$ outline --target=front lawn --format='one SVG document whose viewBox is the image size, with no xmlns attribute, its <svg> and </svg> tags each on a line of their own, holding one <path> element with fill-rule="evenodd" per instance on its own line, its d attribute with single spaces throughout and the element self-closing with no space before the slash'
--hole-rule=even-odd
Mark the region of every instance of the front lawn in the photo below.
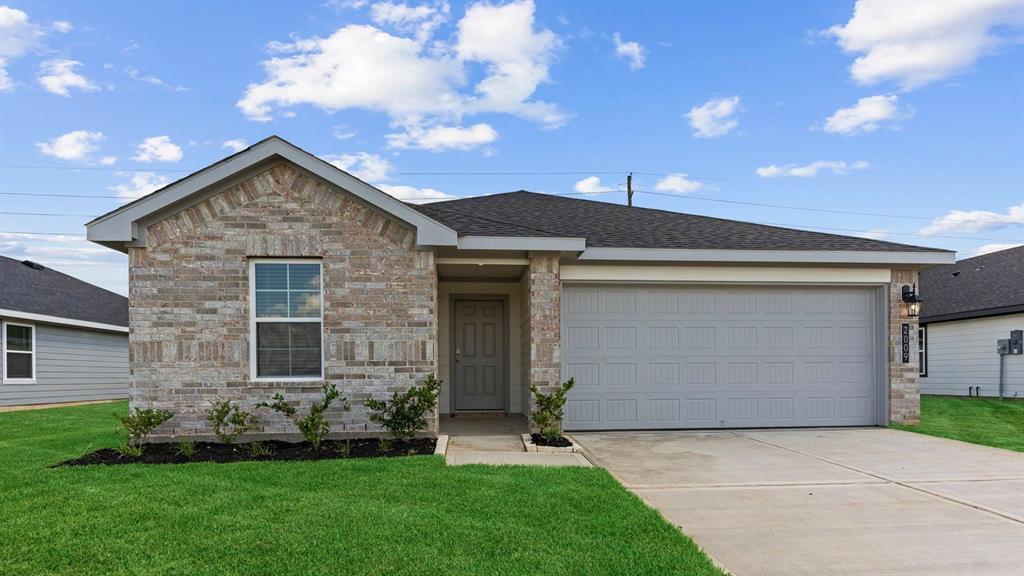
<svg viewBox="0 0 1024 576">
<path fill-rule="evenodd" d="M 610 574 L 721 574 L 694 544 L 600 469 L 557 469 L 469 466 L 449 468 L 434 456 L 383 459 L 106 466 L 50 469 L 51 464 L 117 443 L 112 414 L 125 412 L 124 402 L 0 414 L 0 574 Z"/>
<path fill-rule="evenodd" d="M 967 397 L 933 396 L 921 396 L 921 424 L 917 426 L 892 425 L 893 428 L 948 438 L 995 447 L 1024 452 L 1024 401 L 1007 399 Z"/>
</svg>

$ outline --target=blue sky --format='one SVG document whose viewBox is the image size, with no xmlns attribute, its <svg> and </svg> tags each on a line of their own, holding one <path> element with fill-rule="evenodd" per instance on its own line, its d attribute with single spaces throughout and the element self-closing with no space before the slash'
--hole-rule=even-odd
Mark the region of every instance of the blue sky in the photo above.
<svg viewBox="0 0 1024 576">
<path fill-rule="evenodd" d="M 595 2 L 425 3 L 336 1 L 299 3 L 194 3 L 10 2 L 0 10 L 0 254 L 35 260 L 118 292 L 126 293 L 126 258 L 82 239 L 84 221 L 269 135 L 277 134 L 402 198 L 418 201 L 526 189 L 623 203 L 625 174 L 633 171 L 637 205 L 954 249 L 961 257 L 1024 241 L 1024 6 L 1010 1 L 917 3 L 791 2 L 625 3 Z M 416 175 L 412 172 L 516 172 L 529 174 Z"/>
</svg>

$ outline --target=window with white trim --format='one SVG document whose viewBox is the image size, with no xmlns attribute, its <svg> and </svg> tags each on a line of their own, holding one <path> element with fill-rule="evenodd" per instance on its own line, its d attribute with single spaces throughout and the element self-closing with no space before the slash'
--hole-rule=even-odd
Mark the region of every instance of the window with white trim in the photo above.
<svg viewBox="0 0 1024 576">
<path fill-rule="evenodd" d="M 4 352 L 3 365 L 3 381 L 32 383 L 35 379 L 35 325 L 6 322 L 3 325 L 3 348 Z"/>
<path fill-rule="evenodd" d="M 313 380 L 323 378 L 322 336 L 323 332 L 322 291 L 322 266 L 319 260 L 269 260 L 259 259 L 250 261 L 250 277 L 252 310 L 251 339 L 251 370 L 255 380 Z"/>
<path fill-rule="evenodd" d="M 927 331 L 927 326 L 920 326 L 918 332 L 918 345 L 919 367 L 919 376 L 923 377 L 927 377 L 928 368 L 927 345 L 927 340 L 928 336 Z"/>
</svg>

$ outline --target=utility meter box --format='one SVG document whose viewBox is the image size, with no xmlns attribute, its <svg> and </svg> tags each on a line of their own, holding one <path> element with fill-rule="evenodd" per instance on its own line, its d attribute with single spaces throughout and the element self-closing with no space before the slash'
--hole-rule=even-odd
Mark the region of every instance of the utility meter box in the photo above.
<svg viewBox="0 0 1024 576">
<path fill-rule="evenodd" d="M 1024 330 L 1012 330 L 1010 334 L 1009 354 L 1019 355 L 1024 353 Z"/>
<path fill-rule="evenodd" d="M 999 339 L 997 342 L 997 353 L 1000 355 L 1005 355 L 1010 354 L 1010 339 Z"/>
</svg>

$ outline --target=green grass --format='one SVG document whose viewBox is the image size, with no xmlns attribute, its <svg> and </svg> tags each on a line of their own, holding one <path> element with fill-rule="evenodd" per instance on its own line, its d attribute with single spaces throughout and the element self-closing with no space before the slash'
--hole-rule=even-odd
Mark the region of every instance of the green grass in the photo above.
<svg viewBox="0 0 1024 576">
<path fill-rule="evenodd" d="M 0 574 L 531 574 L 721 574 L 690 540 L 599 469 L 550 469 L 519 467 L 446 467 L 439 457 L 262 463 L 102 466 L 50 469 L 51 464 L 102 447 L 116 446 L 113 414 L 126 410 L 123 403 L 0 414 Z"/>
<path fill-rule="evenodd" d="M 1016 400 L 1002 400 L 990 398 L 935 396 L 921 396 L 921 422 L 919 426 L 892 425 L 893 428 L 937 436 L 1000 448 L 1024 452 L 1024 401 Z"/>
</svg>

